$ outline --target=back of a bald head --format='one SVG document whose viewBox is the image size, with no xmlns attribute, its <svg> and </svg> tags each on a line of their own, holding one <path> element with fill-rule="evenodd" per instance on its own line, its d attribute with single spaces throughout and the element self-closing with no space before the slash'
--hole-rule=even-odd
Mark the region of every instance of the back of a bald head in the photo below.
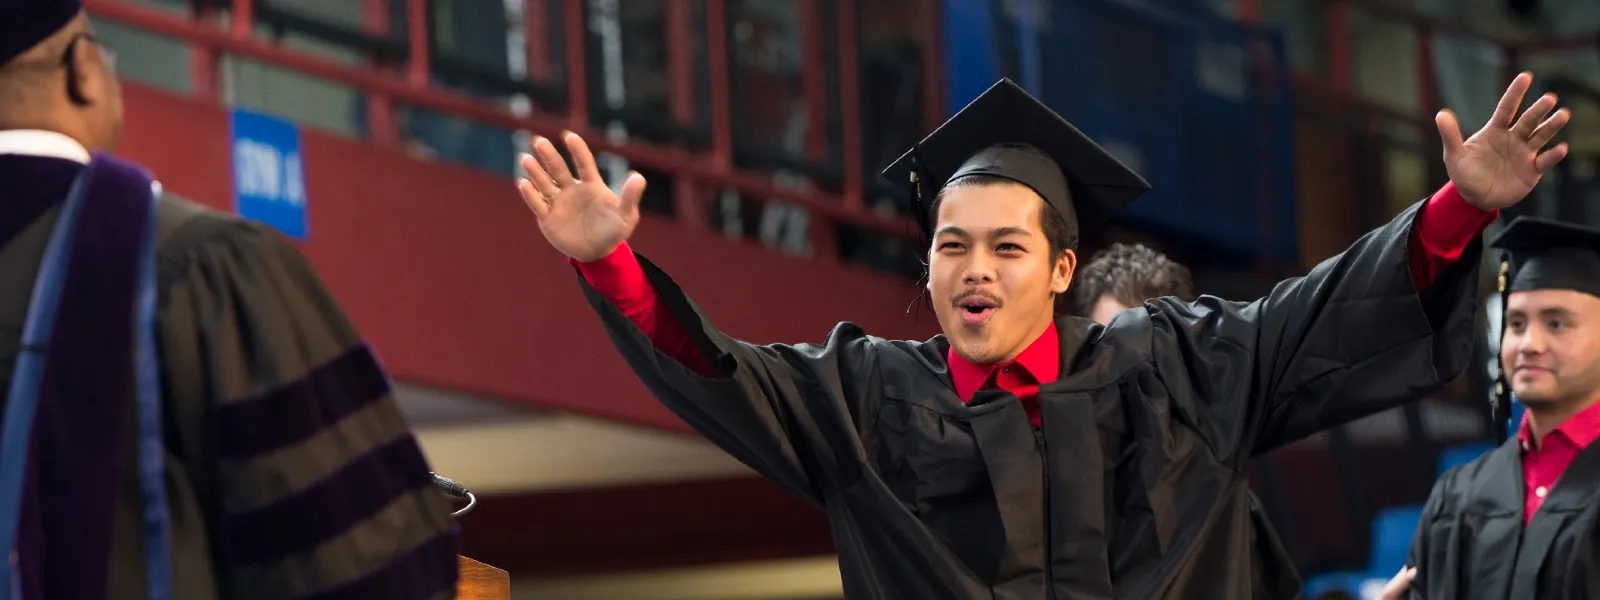
<svg viewBox="0 0 1600 600">
<path fill-rule="evenodd" d="M 121 88 L 114 67 L 114 52 L 97 38 L 80 0 L 0 0 L 0 130 L 30 129 L 50 131 L 69 136 L 91 151 L 113 150 L 120 136 L 123 114 Z"/>
</svg>

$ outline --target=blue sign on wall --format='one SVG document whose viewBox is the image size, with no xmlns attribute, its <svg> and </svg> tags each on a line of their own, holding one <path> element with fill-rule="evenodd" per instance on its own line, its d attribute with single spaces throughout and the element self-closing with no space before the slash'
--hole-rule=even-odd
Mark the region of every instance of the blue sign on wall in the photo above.
<svg viewBox="0 0 1600 600">
<path fill-rule="evenodd" d="M 231 115 L 232 157 L 235 209 L 242 217 L 268 224 L 296 240 L 305 241 L 308 232 L 306 212 L 307 196 L 298 128 L 290 121 L 240 108 L 234 108 Z"/>
</svg>

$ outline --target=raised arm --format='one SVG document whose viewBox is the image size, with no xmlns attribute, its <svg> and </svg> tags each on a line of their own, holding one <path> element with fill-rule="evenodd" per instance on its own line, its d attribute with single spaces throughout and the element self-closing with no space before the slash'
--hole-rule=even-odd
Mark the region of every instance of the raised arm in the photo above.
<svg viewBox="0 0 1600 600">
<path fill-rule="evenodd" d="M 661 301 L 654 287 L 647 279 L 640 262 L 626 242 L 622 242 L 614 251 L 597 261 L 585 263 L 574 259 L 568 259 L 580 273 L 587 284 L 613 305 L 650 340 L 654 347 L 699 375 L 709 378 L 713 373 L 705 355 L 691 342 L 681 323 L 677 321 Z"/>
<path fill-rule="evenodd" d="M 1449 268 L 1460 260 L 1461 256 L 1482 231 L 1498 216 L 1498 211 L 1483 211 L 1467 203 L 1453 183 L 1448 183 L 1428 199 L 1424 209 L 1418 213 L 1410 234 L 1408 258 L 1414 289 L 1421 293 L 1429 289 Z"/>
<path fill-rule="evenodd" d="M 550 141 L 539 137 L 534 143 L 534 155 L 521 157 L 528 178 L 517 184 L 524 200 L 533 211 L 547 240 L 576 266 L 582 287 L 620 353 L 656 398 L 703 435 L 752 468 L 809 501 L 821 505 L 828 491 L 848 485 L 859 473 L 863 455 L 857 423 L 879 399 L 873 386 L 874 344 L 855 325 L 840 325 L 824 344 L 754 346 L 731 338 L 718 331 L 669 277 L 631 250 L 626 241 L 638 223 L 638 202 L 644 190 L 644 178 L 632 173 L 619 196 L 604 185 L 584 140 L 570 132 L 564 136 L 578 174 L 575 178 Z"/>
<path fill-rule="evenodd" d="M 1477 334 L 1473 321 L 1481 305 L 1477 275 L 1481 250 L 1478 234 L 1496 212 L 1523 200 L 1543 174 L 1565 156 L 1565 145 L 1543 150 L 1568 119 L 1566 109 L 1554 112 L 1554 96 L 1543 97 L 1518 119 L 1513 119 L 1532 78 L 1524 73 L 1512 83 L 1490 123 L 1464 142 L 1451 114 L 1442 111 L 1438 119 L 1451 184 L 1362 238 L 1347 251 L 1316 266 L 1308 275 L 1282 282 L 1266 297 L 1246 305 L 1205 297 L 1189 305 L 1168 301 L 1157 303 L 1155 353 L 1164 370 L 1183 370 L 1199 392 L 1196 405 L 1187 407 L 1237 461 L 1313 433 L 1423 397 L 1465 371 Z"/>
</svg>

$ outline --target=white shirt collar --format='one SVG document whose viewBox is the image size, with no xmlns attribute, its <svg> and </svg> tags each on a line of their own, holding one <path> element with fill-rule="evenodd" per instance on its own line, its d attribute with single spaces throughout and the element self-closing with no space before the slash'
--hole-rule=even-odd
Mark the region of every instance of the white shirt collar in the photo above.
<svg viewBox="0 0 1600 600">
<path fill-rule="evenodd" d="M 67 135 L 53 131 L 39 130 L 0 130 L 0 155 L 13 154 L 37 156 L 63 159 L 85 164 L 90 162 L 91 156 L 88 150 L 80 143 Z"/>
</svg>

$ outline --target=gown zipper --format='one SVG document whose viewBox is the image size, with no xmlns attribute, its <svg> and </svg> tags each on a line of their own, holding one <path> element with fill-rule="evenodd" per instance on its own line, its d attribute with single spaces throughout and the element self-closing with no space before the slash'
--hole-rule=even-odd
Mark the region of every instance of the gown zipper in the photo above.
<svg viewBox="0 0 1600 600">
<path fill-rule="evenodd" d="M 1036 446 L 1040 454 L 1042 467 L 1041 472 L 1043 479 L 1043 518 L 1045 551 L 1046 599 L 1053 600 L 1057 597 L 1054 590 L 1051 555 L 1053 547 L 1051 541 L 1051 528 L 1052 518 L 1050 506 L 1050 484 L 1047 446 L 1042 428 L 1034 428 Z"/>
</svg>

